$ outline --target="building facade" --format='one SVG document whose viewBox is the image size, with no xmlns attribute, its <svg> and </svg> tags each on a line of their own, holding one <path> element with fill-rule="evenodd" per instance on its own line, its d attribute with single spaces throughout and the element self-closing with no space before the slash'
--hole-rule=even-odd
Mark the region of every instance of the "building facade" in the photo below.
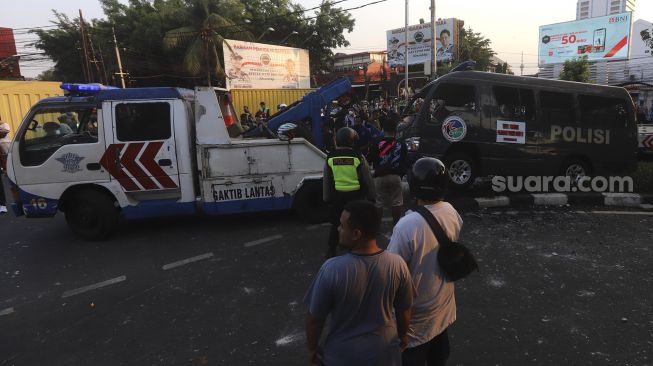
<svg viewBox="0 0 653 366">
<path fill-rule="evenodd" d="M 317 84 L 321 85 L 325 84 L 334 79 L 341 77 L 346 77 L 350 79 L 354 85 L 359 84 L 363 84 L 367 81 L 369 83 L 378 83 L 387 80 L 390 70 L 387 61 L 387 51 L 369 51 L 352 54 L 339 53 L 334 56 L 332 69 L 330 73 L 316 76 Z"/>
<path fill-rule="evenodd" d="M 626 12 L 635 12 L 635 0 L 577 0 L 576 20 L 586 19 L 591 18 Z"/>
<path fill-rule="evenodd" d="M 12 28 L 0 28 L 0 79 L 21 79 L 21 74 L 19 64 L 19 56 L 17 56 L 16 44 Z"/>
</svg>

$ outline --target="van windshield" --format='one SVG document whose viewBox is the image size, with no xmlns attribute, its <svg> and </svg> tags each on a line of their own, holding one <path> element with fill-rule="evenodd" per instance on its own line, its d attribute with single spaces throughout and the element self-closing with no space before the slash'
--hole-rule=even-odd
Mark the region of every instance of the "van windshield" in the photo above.
<svg viewBox="0 0 653 366">
<path fill-rule="evenodd" d="M 421 107 L 422 107 L 425 97 L 428 93 L 431 87 L 426 87 L 428 88 L 424 88 L 414 95 L 414 97 L 409 101 L 402 114 L 405 116 L 413 115 L 419 113 Z"/>
</svg>

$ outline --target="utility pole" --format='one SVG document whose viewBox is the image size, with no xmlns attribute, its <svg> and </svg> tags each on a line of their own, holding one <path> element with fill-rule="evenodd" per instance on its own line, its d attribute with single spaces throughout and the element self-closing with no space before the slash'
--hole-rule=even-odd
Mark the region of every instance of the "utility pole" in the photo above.
<svg viewBox="0 0 653 366">
<path fill-rule="evenodd" d="M 409 74 L 408 67 L 409 63 L 408 62 L 408 47 L 409 43 L 408 38 L 409 16 L 409 0 L 405 0 L 405 52 L 404 56 L 405 62 L 405 83 L 404 87 L 405 92 L 406 106 L 407 106 L 409 100 L 408 83 Z"/>
<path fill-rule="evenodd" d="M 437 75 L 436 70 L 437 66 L 436 53 L 437 55 L 436 48 L 436 43 L 435 41 L 437 33 L 436 30 L 436 17 L 435 4 L 435 0 L 431 0 L 431 30 L 432 34 L 431 41 L 431 80 L 435 79 L 436 75 Z"/>
<path fill-rule="evenodd" d="M 106 69 L 102 51 L 100 45 L 98 45 L 98 53 L 100 57 L 100 62 L 102 66 L 102 70 L 105 84 L 109 84 L 109 81 Z"/>
<path fill-rule="evenodd" d="M 87 46 L 87 42 L 85 29 L 84 22 L 81 9 L 79 9 L 79 15 L 80 27 L 82 38 L 82 48 L 84 55 L 84 72 L 85 82 L 90 82 L 92 78 L 90 65 L 88 55 Z"/>
<path fill-rule="evenodd" d="M 123 72 L 122 64 L 119 49 L 116 38 L 115 34 L 115 30 L 112 26 L 113 40 L 114 42 L 117 61 L 119 72 L 115 74 L 119 75 L 121 81 L 121 85 L 124 90 L 125 87 L 126 89 L 124 76 L 128 74 Z"/>
<path fill-rule="evenodd" d="M 520 76 L 523 76 L 524 65 L 523 56 L 523 50 L 521 53 L 521 57 L 520 72 Z"/>
</svg>

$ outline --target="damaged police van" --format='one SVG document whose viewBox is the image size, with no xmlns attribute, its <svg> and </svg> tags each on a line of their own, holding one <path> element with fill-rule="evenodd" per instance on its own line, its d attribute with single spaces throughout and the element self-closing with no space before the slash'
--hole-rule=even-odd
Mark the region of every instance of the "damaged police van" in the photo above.
<svg viewBox="0 0 653 366">
<path fill-rule="evenodd" d="M 467 188 L 479 177 L 492 175 L 511 176 L 569 176 L 574 177 L 607 174 L 623 174 L 635 167 L 637 162 L 637 127 L 633 102 L 627 91 L 622 88 L 472 71 L 452 72 L 433 81 L 415 95 L 403 112 L 403 122 L 398 136 L 407 143 L 412 162 L 422 156 L 437 157 L 445 162 L 454 187 L 461 189 Z"/>
</svg>

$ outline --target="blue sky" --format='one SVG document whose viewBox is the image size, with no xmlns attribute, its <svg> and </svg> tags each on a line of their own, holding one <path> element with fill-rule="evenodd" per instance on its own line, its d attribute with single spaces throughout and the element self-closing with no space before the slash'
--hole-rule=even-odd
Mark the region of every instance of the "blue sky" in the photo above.
<svg viewBox="0 0 653 366">
<path fill-rule="evenodd" d="M 462 19 L 477 32 L 492 40 L 492 46 L 500 58 L 510 63 L 514 71 L 518 72 L 522 50 L 524 53 L 525 73 L 537 72 L 538 27 L 541 25 L 575 20 L 576 0 L 555 0 L 541 1 L 519 0 L 436 0 L 436 17 L 441 18 L 457 18 Z M 385 49 L 385 30 L 404 26 L 404 0 L 387 0 L 378 4 L 352 11 L 356 24 L 353 32 L 346 35 L 352 46 L 338 51 L 349 53 Z M 76 17 L 80 8 L 86 18 L 104 18 L 99 2 L 95 0 L 21 0 L 17 1 L 3 0 L 1 27 L 26 28 L 50 25 L 53 17 L 51 10 L 55 4 L 58 11 Z M 418 23 L 420 18 L 428 19 L 430 15 L 430 0 L 410 0 L 409 17 L 411 24 Z M 637 0 L 637 8 L 634 18 L 653 21 L 653 0 Z M 32 78 L 52 64 L 44 61 L 22 65 L 22 70 L 24 75 Z M 17 30 L 16 40 L 19 46 L 27 44 L 35 37 Z M 347 0 L 337 5 L 346 8 L 359 6 L 375 0 Z M 298 0 L 306 9 L 318 5 L 321 0 Z M 19 52 L 30 52 L 30 50 L 19 50 Z"/>
</svg>

